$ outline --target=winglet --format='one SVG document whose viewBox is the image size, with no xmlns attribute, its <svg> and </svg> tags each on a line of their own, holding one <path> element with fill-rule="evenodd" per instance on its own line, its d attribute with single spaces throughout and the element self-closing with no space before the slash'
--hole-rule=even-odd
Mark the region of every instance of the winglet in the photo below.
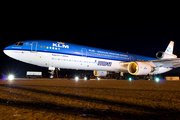
<svg viewBox="0 0 180 120">
<path fill-rule="evenodd" d="M 165 51 L 166 53 L 173 54 L 174 45 L 174 41 L 170 41 L 169 45 L 168 46 Z"/>
</svg>

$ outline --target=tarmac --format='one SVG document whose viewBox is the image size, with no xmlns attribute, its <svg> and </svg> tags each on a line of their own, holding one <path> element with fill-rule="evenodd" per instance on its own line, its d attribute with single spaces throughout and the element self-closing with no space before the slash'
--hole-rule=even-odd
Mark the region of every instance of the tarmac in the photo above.
<svg viewBox="0 0 180 120">
<path fill-rule="evenodd" d="M 126 80 L 114 80 L 112 79 L 108 80 L 104 79 L 98 80 L 93 79 L 84 81 L 86 80 L 81 79 L 77 81 L 73 79 L 28 79 L 23 78 L 19 79 L 16 79 L 12 81 L 4 81 L 0 80 L 0 120 L 9 120 L 13 119 L 18 120 L 34 120 L 38 119 L 49 120 L 49 119 L 56 120 L 66 120 L 70 119 L 83 120 L 101 119 L 106 120 L 115 120 L 136 119 L 145 120 L 160 119 L 167 120 L 165 119 L 180 120 L 180 81 L 165 81 L 165 80 L 157 82 L 152 80 L 153 81 L 143 80 L 134 80 L 130 81 Z"/>
</svg>

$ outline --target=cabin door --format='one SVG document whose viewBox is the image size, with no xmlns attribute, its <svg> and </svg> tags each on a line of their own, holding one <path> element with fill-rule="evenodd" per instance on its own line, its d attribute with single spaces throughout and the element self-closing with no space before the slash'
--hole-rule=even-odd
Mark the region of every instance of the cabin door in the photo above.
<svg viewBox="0 0 180 120">
<path fill-rule="evenodd" d="M 32 42 L 31 49 L 32 52 L 37 52 L 37 42 Z"/>
<path fill-rule="evenodd" d="M 82 57 L 87 57 L 87 49 L 83 48 L 81 49 L 82 53 Z"/>
<path fill-rule="evenodd" d="M 134 60 L 133 56 L 130 56 L 130 61 L 134 61 Z"/>
</svg>

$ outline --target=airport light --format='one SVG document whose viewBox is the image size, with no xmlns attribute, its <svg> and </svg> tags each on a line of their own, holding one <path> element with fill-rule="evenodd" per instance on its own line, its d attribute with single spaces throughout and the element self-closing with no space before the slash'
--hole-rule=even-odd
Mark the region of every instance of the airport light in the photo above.
<svg viewBox="0 0 180 120">
<path fill-rule="evenodd" d="M 85 82 L 87 79 L 87 77 L 84 77 Z"/>
<path fill-rule="evenodd" d="M 9 79 L 10 81 L 14 80 L 14 75 L 10 74 L 8 77 L 8 81 Z"/>
<path fill-rule="evenodd" d="M 156 82 L 159 82 L 160 79 L 157 77 L 155 79 Z"/>
<path fill-rule="evenodd" d="M 131 81 L 132 81 L 132 78 L 130 76 L 128 80 Z"/>
<path fill-rule="evenodd" d="M 78 75 L 77 77 L 76 75 L 75 80 L 78 81 L 79 79 Z"/>
</svg>

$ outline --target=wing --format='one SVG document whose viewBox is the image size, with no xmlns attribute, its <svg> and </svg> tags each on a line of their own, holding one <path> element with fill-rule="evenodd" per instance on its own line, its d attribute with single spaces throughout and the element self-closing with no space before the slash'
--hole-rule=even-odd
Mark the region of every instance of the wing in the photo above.
<svg viewBox="0 0 180 120">
<path fill-rule="evenodd" d="M 157 66 L 160 67 L 165 67 L 172 68 L 170 67 L 175 68 L 176 68 L 180 67 L 180 58 L 170 58 L 172 59 L 167 59 L 153 60 L 149 62 L 152 62 L 157 68 Z"/>
</svg>

